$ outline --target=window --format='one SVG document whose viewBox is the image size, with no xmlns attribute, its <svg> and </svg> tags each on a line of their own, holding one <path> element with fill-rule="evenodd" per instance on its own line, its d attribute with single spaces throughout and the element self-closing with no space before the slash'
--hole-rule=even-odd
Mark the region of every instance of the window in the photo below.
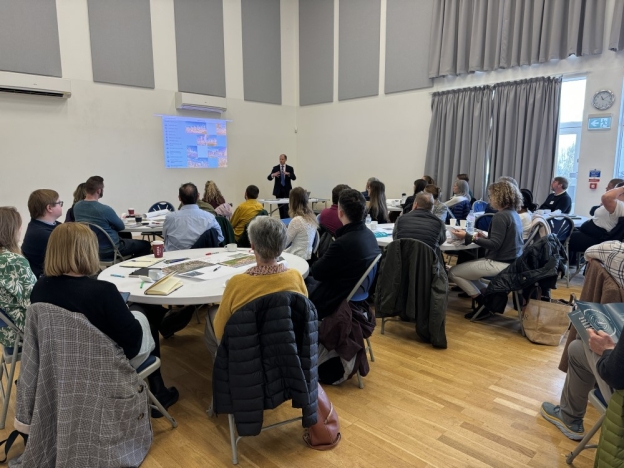
<svg viewBox="0 0 624 468">
<path fill-rule="evenodd" d="M 621 115 L 619 121 L 620 125 L 619 130 L 618 142 L 616 158 L 617 158 L 614 166 L 614 178 L 624 178 L 624 122 L 621 120 L 624 116 L 624 106 L 621 106 Z"/>
<path fill-rule="evenodd" d="M 568 193 L 572 200 L 572 214 L 574 210 L 581 134 L 583 122 L 583 114 L 585 97 L 586 77 L 577 77 L 564 80 L 562 84 L 560 103 L 560 114 L 555 164 L 555 176 L 565 177 L 568 181 Z"/>
</svg>

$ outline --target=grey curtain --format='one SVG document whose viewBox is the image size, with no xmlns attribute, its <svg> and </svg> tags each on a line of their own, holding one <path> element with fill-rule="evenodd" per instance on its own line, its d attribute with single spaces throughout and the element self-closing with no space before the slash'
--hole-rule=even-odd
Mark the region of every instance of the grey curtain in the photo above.
<svg viewBox="0 0 624 468">
<path fill-rule="evenodd" d="M 602 53 L 606 0 L 438 0 L 435 4 L 432 18 L 431 51 L 429 62 L 429 78 L 464 74 L 477 71 L 487 71 L 546 62 L 552 60 L 564 59 L 570 55 L 582 56 Z"/>
<path fill-rule="evenodd" d="M 492 117 L 491 146 L 489 178 L 492 182 L 505 175 L 515 177 L 521 188 L 528 188 L 533 192 L 535 203 L 541 203 L 550 192 L 550 183 L 553 176 L 554 169 L 561 87 L 562 79 L 558 78 L 541 78 L 497 84 L 493 86 L 494 95 Z"/>
<path fill-rule="evenodd" d="M 624 49 L 624 0 L 616 0 L 612 21 L 609 44 L 609 50 L 618 51 Z"/>
<path fill-rule="evenodd" d="M 432 118 L 430 126 L 425 168 L 425 172 L 436 180 L 437 185 L 444 190 L 445 199 L 449 197 L 450 190 L 457 174 L 466 173 L 471 175 L 470 185 L 476 198 L 481 198 L 485 182 L 485 165 L 489 141 L 492 98 L 492 89 L 488 86 L 433 93 L 432 98 Z"/>
</svg>

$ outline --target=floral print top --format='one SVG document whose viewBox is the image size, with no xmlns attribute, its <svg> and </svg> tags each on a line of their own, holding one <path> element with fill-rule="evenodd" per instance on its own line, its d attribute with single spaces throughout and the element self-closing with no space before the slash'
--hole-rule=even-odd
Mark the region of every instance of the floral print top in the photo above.
<svg viewBox="0 0 624 468">
<path fill-rule="evenodd" d="M 18 328 L 24 329 L 26 309 L 30 304 L 30 295 L 36 280 L 27 260 L 21 255 L 2 249 L 0 252 L 0 308 L 4 313 L 10 317 Z M 9 327 L 2 327 L 0 330 L 0 343 L 4 346 L 14 346 L 15 334 Z"/>
</svg>

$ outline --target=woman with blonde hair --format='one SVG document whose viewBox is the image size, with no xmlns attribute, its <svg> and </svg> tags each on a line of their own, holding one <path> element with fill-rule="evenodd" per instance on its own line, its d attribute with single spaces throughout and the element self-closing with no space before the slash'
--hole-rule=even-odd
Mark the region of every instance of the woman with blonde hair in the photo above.
<svg viewBox="0 0 624 468">
<path fill-rule="evenodd" d="M 211 205 L 214 209 L 217 214 L 225 217 L 228 219 L 230 219 L 232 215 L 232 208 L 225 200 L 222 194 L 217 185 L 214 181 L 208 180 L 205 185 L 205 189 L 202 201 Z"/>
<path fill-rule="evenodd" d="M 487 234 L 480 231 L 471 234 L 458 230 L 452 232 L 457 238 L 464 239 L 466 244 L 474 243 L 488 250 L 484 258 L 463 263 L 453 267 L 449 272 L 449 279 L 462 289 L 468 297 L 475 299 L 478 305 L 482 304 L 482 291 L 487 287 L 481 278 L 495 276 L 521 255 L 524 244 L 522 222 L 517 212 L 522 206 L 523 198 L 518 188 L 510 183 L 504 181 L 491 184 L 488 189 L 490 203 L 494 209 L 499 210 L 494 215 Z M 466 318 L 472 318 L 476 310 L 465 315 Z"/>
<path fill-rule="evenodd" d="M 385 185 L 380 181 L 374 181 L 370 183 L 369 193 L 370 195 L 370 201 L 367 213 L 370 214 L 372 221 L 376 221 L 380 224 L 389 223 L 388 215 L 387 202 L 385 192 Z"/>
<path fill-rule="evenodd" d="M 18 244 L 22 222 L 19 212 L 13 207 L 0 207 L 0 308 L 14 323 L 20 329 L 24 329 L 26 310 L 30 303 L 30 295 L 36 280 L 27 260 L 22 254 Z M 3 346 L 12 347 L 15 343 L 15 333 L 8 327 L 1 327 L 0 332 L 0 342 Z"/>
<path fill-rule="evenodd" d="M 289 200 L 289 215 L 291 219 L 287 231 L 287 247 L 284 251 L 300 257 L 306 260 L 310 260 L 312 255 L 314 241 L 316 236 L 318 224 L 315 214 L 309 206 L 308 201 L 308 193 L 301 187 L 297 187 L 290 191 Z"/>
</svg>

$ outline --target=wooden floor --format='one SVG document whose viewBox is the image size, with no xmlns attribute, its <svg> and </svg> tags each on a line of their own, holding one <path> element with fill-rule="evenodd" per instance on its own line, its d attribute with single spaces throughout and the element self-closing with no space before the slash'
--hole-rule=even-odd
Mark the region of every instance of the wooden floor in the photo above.
<svg viewBox="0 0 624 468">
<path fill-rule="evenodd" d="M 447 318 L 448 350 L 438 350 L 416 341 L 413 326 L 405 323 L 388 323 L 385 335 L 381 335 L 378 328 L 371 339 L 375 357 L 362 391 L 354 379 L 338 387 L 324 387 L 340 416 L 342 440 L 338 447 L 329 452 L 318 452 L 307 448 L 302 441 L 302 427 L 296 423 L 239 442 L 240 467 L 509 467 L 524 466 L 549 468 L 566 466 L 565 457 L 576 445 L 538 414 L 541 401 L 558 402 L 565 375 L 556 369 L 563 348 L 533 345 L 520 335 L 512 311 L 493 322 L 470 323 L 462 317 L 470 303 L 452 291 Z M 209 419 L 206 414 L 211 395 L 211 361 L 203 343 L 203 324 L 193 323 L 171 339 L 162 341 L 163 373 L 168 384 L 177 386 L 182 397 L 170 410 L 180 425 L 174 430 L 165 419 L 153 420 L 154 442 L 143 467 L 231 467 L 227 416 Z M 265 423 L 295 416 L 299 413 L 286 405 L 265 414 Z M 578 457 L 574 467 L 593 467 L 594 450 L 587 450 Z M 590 429 L 598 417 L 591 404 L 585 422 L 586 429 Z M 13 413 L 10 412 L 7 427 L 0 435 L 4 439 L 12 428 Z M 565 298 L 570 291 L 562 287 L 553 294 Z M 579 295 L 581 283 L 577 280 L 571 288 Z M 12 454 L 23 450 L 21 443 L 17 443 Z"/>
</svg>

